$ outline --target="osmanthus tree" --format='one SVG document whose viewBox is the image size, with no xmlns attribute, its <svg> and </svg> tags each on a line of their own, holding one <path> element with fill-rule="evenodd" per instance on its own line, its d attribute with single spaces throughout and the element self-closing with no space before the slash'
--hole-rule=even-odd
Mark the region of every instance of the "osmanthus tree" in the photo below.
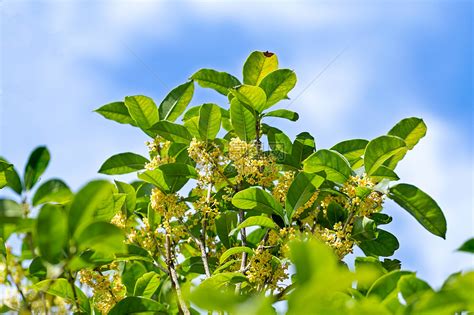
<svg viewBox="0 0 474 315">
<path fill-rule="evenodd" d="M 316 149 L 315 139 L 307 132 L 299 133 L 293 141 L 281 130 L 269 124 L 275 117 L 296 122 L 298 113 L 276 106 L 287 99 L 296 82 L 295 72 L 279 68 L 275 53 L 252 52 L 244 64 L 242 81 L 233 75 L 209 69 L 199 70 L 185 83 L 172 90 L 158 106 L 148 96 L 136 95 L 101 107 L 95 111 L 108 119 L 141 129 L 148 138 L 149 157 L 128 152 L 115 155 L 104 161 L 99 173 L 112 175 L 136 172 L 138 179 L 132 182 L 93 180 L 74 194 L 59 178 L 45 181 L 36 190 L 36 186 L 51 157 L 46 147 L 38 147 L 30 156 L 22 178 L 5 158 L 0 161 L 0 185 L 10 187 L 18 197 L 0 200 L 0 288 L 3 312 L 115 314 L 144 313 L 192 314 L 207 312 L 250 314 L 272 314 L 278 311 L 293 314 L 453 314 L 474 309 L 474 272 L 455 273 L 436 291 L 413 272 L 402 270 L 400 260 L 390 258 L 400 246 L 395 236 L 381 227 L 393 219 L 383 211 L 384 199 L 390 198 L 413 216 L 428 231 L 444 239 L 447 221 L 437 203 L 422 190 L 410 184 L 398 183 L 395 167 L 426 133 L 426 126 L 420 118 L 404 118 L 385 134 L 372 140 L 354 139 L 341 142 L 328 149 Z M 190 107 L 196 83 L 223 95 L 221 105 L 210 103 Z M 343 259 L 358 246 L 366 256 L 355 258 L 355 268 L 349 269 Z M 469 240 L 459 250 L 473 253 L 474 241 Z"/>
</svg>

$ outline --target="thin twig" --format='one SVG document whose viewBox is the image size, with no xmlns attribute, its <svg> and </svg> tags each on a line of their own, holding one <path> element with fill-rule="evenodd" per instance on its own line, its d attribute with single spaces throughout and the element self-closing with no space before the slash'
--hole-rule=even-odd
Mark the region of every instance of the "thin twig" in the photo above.
<svg viewBox="0 0 474 315">
<path fill-rule="evenodd" d="M 170 236 L 167 232 L 166 237 L 166 239 L 165 244 L 167 256 L 166 262 L 168 266 L 169 271 L 174 289 L 175 289 L 178 300 L 178 304 L 181 312 L 185 315 L 190 315 L 190 312 L 182 295 L 178 279 L 174 265 L 173 259 L 171 251 L 171 245 Z"/>
</svg>

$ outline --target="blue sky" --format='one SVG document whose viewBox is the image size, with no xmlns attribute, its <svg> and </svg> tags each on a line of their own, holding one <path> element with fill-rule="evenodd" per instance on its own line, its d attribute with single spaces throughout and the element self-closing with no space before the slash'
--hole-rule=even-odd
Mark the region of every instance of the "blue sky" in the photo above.
<svg viewBox="0 0 474 315">
<path fill-rule="evenodd" d="M 394 256 L 404 261 L 404 267 L 419 271 L 420 276 L 438 285 L 450 272 L 474 266 L 473 258 L 454 251 L 464 240 L 474 235 L 473 202 L 473 47 L 473 3 L 468 1 L 365 2 L 262 1 L 255 3 L 248 1 L 219 2 L 207 1 L 155 2 L 149 1 L 6 1 L 1 2 L 1 59 L 0 153 L 22 168 L 31 150 L 38 145 L 47 144 L 52 154 L 52 162 L 44 177 L 63 177 L 75 190 L 90 179 L 100 177 L 95 173 L 105 159 L 115 153 L 130 151 L 146 154 L 145 136 L 132 128 L 107 121 L 92 112 L 95 108 L 128 95 L 143 94 L 153 97 L 158 104 L 170 89 L 183 82 L 200 67 L 210 67 L 238 74 L 247 55 L 254 50 L 269 50 L 278 54 L 281 66 L 295 69 L 299 82 L 290 96 L 293 100 L 281 105 L 301 113 L 298 123 L 277 123 L 292 136 L 307 129 L 315 136 L 319 149 L 349 138 L 372 138 L 385 133 L 403 117 L 418 116 L 424 118 L 428 126 L 428 134 L 400 165 L 398 172 L 403 181 L 415 184 L 433 196 L 444 210 L 448 221 L 447 241 L 438 239 L 427 232 L 410 216 L 389 202 L 386 211 L 395 217 L 389 229 L 399 235 L 401 247 Z M 212 101 L 225 105 L 226 99 L 208 91 L 197 90 L 193 104 Z"/>
</svg>

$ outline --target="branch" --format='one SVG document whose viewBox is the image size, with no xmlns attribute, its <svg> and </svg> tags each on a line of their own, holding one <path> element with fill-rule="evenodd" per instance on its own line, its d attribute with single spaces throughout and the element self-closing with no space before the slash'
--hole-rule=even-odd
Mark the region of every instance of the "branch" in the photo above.
<svg viewBox="0 0 474 315">
<path fill-rule="evenodd" d="M 244 252 L 242 254 L 241 262 L 241 266 L 239 272 L 243 273 L 246 269 L 248 253 Z M 246 229 L 242 228 L 240 231 L 241 236 L 242 246 L 247 246 L 246 237 Z M 243 210 L 239 210 L 239 224 L 243 222 L 244 220 L 244 214 Z M 241 284 L 242 283 L 238 283 L 235 288 L 235 292 L 238 296 L 240 294 Z"/>
<path fill-rule="evenodd" d="M 174 265 L 172 257 L 170 241 L 170 235 L 166 233 L 166 240 L 165 245 L 167 258 L 166 256 L 166 262 L 168 266 L 170 277 L 171 275 L 172 284 L 176 292 L 177 297 L 180 310 L 184 315 L 190 315 L 190 312 L 183 298 L 178 279 Z"/>
</svg>

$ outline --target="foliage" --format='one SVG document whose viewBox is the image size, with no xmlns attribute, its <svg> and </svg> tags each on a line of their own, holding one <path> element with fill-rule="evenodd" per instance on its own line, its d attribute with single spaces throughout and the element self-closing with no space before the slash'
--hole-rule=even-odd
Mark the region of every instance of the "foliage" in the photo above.
<svg viewBox="0 0 474 315">
<path fill-rule="evenodd" d="M 209 69 L 198 70 L 188 81 L 172 90 L 158 106 L 150 97 L 136 95 L 101 107 L 95 111 L 107 119 L 140 128 L 148 138 L 149 158 L 130 152 L 119 153 L 107 159 L 99 169 L 100 173 L 110 175 L 137 173 L 137 180 L 132 182 L 94 180 L 75 193 L 60 179 L 40 180 L 51 156 L 45 146 L 35 149 L 29 159 L 22 179 L 13 165 L 4 159 L 0 160 L 0 186 L 12 189 L 17 198 L 0 200 L 0 289 L 11 297 L 2 300 L 0 311 L 109 314 L 148 313 L 194 313 L 212 311 L 245 314 L 271 314 L 283 309 L 290 314 L 450 314 L 474 309 L 474 272 L 454 273 L 439 290 L 433 289 L 413 272 L 402 270 L 400 261 L 390 258 L 399 247 L 397 237 L 380 227 L 391 222 L 393 218 L 383 212 L 385 198 L 392 199 L 417 220 L 429 232 L 442 238 L 446 237 L 446 220 L 439 206 L 429 195 L 411 184 L 400 183 L 394 168 L 426 133 L 426 126 L 420 118 L 407 118 L 395 125 L 388 133 L 372 140 L 354 139 L 341 142 L 328 149 L 316 149 L 314 137 L 306 132 L 298 134 L 294 140 L 270 123 L 272 116 L 296 122 L 298 114 L 287 109 L 273 107 L 286 99 L 296 83 L 296 74 L 288 69 L 279 69 L 276 54 L 256 51 L 250 55 L 244 65 L 242 82 L 233 75 Z M 210 103 L 190 107 L 196 83 L 203 88 L 210 88 L 227 97 L 228 107 Z M 366 256 L 355 258 L 355 270 L 350 270 L 343 260 L 358 246 Z M 471 240 L 461 246 L 460 250 L 473 253 Z M 15 251 L 15 239 L 21 242 Z"/>
</svg>

